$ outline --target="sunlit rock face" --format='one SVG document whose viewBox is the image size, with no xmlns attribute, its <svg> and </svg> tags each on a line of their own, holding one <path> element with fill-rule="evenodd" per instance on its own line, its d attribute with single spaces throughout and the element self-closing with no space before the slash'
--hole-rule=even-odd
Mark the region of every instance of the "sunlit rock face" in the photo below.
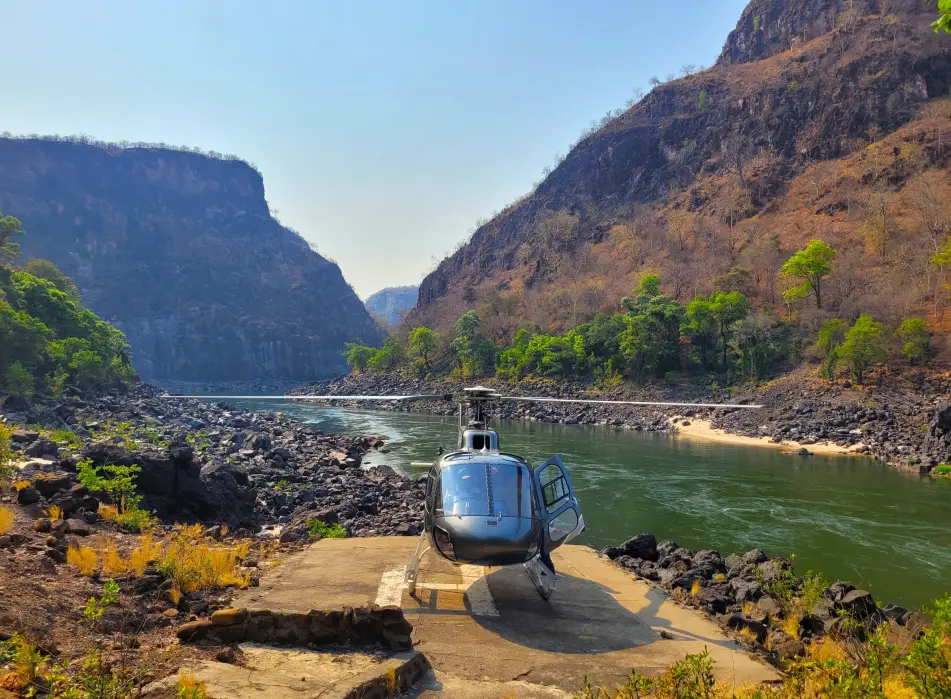
<svg viewBox="0 0 951 699">
<path fill-rule="evenodd" d="M 368 342 L 379 340 L 379 330 L 337 266 L 313 251 L 303 239 L 270 216 L 261 175 L 245 162 L 166 148 L 116 147 L 74 142 L 0 138 L 0 212 L 20 218 L 28 235 L 21 241 L 23 254 L 52 260 L 78 283 L 86 305 L 128 334 L 134 366 L 144 380 L 240 381 L 263 378 L 305 380 L 344 372 L 343 343 L 358 339 Z"/>
</svg>

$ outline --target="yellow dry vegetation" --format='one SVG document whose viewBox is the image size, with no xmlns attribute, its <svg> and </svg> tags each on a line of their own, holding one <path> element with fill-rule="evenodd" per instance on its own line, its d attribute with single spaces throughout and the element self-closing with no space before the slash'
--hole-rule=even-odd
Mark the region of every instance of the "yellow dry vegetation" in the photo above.
<svg viewBox="0 0 951 699">
<path fill-rule="evenodd" d="M 14 513 L 7 507 L 0 506 L 0 535 L 3 535 L 11 529 L 14 523 L 15 519 Z"/>
<path fill-rule="evenodd" d="M 77 568 L 82 575 L 87 576 L 92 576 L 96 569 L 98 564 L 98 557 L 95 551 L 91 547 L 83 545 L 75 545 L 68 548 L 67 553 L 67 563 Z"/>
<path fill-rule="evenodd" d="M 13 485 L 14 489 L 18 492 L 30 486 L 30 480 L 20 480 L 14 481 Z"/>
<path fill-rule="evenodd" d="M 174 530 L 164 554 L 159 562 L 159 568 L 165 576 L 172 580 L 174 586 L 183 592 L 234 586 L 246 587 L 248 583 L 248 576 L 235 573 L 241 562 L 248 555 L 249 543 L 245 541 L 230 545 L 214 545 L 203 537 L 203 531 L 200 525 L 178 525 Z"/>
<path fill-rule="evenodd" d="M 62 509 L 58 506 L 54 504 L 49 507 L 44 513 L 51 521 L 55 521 L 59 520 L 63 518 L 63 513 Z"/>
<path fill-rule="evenodd" d="M 174 583 L 171 594 L 175 603 L 183 592 L 230 587 L 246 587 L 250 577 L 237 572 L 249 550 L 249 541 L 242 541 L 231 544 L 218 544 L 204 538 L 201 526 L 178 525 L 167 542 L 158 541 L 152 533 L 139 535 L 138 544 L 126 557 L 120 552 L 117 540 L 101 534 L 92 540 L 91 545 L 74 545 L 67 551 L 67 562 L 78 569 L 81 574 L 89 576 L 99 568 L 104 576 L 129 575 L 141 576 L 150 562 L 157 562 L 159 570 Z M 273 548 L 261 546 L 262 557 L 273 553 Z"/>
</svg>

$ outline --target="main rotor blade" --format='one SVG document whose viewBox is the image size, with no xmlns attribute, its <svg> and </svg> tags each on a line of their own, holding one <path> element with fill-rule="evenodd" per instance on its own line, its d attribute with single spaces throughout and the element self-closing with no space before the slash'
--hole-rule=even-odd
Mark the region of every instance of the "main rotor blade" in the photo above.
<svg viewBox="0 0 951 699">
<path fill-rule="evenodd" d="M 443 400 L 450 401 L 454 398 L 452 394 L 427 395 L 387 396 L 343 395 L 256 395 L 237 396 L 235 395 L 225 396 L 195 395 L 163 395 L 158 398 L 177 399 L 193 399 L 226 401 L 231 400 L 321 400 L 325 401 L 342 400 L 377 401 L 406 401 L 429 400 Z"/>
<path fill-rule="evenodd" d="M 742 408 L 756 409 L 765 407 L 761 405 L 735 404 L 682 403 L 676 402 L 630 401 L 573 399 L 515 396 L 499 396 L 498 400 L 504 400 L 528 402 L 582 403 L 587 404 L 601 404 L 647 406 L 687 407 L 696 408 L 723 408 L 727 409 Z"/>
</svg>

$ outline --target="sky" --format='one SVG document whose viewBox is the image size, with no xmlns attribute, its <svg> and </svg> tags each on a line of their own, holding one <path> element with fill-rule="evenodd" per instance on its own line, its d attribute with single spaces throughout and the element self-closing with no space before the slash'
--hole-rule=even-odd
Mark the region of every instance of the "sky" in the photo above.
<svg viewBox="0 0 951 699">
<path fill-rule="evenodd" d="M 677 72 L 685 64 L 712 65 L 746 0 L 406 0 L 389 2 L 301 0 L 85 0 L 0 0 L 5 49 L 0 54 L 3 96 L 0 102 L 0 131 L 67 135 L 84 133 L 101 140 L 163 142 L 235 154 L 260 168 L 269 204 L 282 223 L 300 232 L 320 253 L 336 261 L 362 299 L 383 287 L 415 284 L 474 230 L 475 223 L 529 192 L 543 170 L 605 112 L 623 106 L 637 88 L 648 89 L 648 78 Z"/>
</svg>

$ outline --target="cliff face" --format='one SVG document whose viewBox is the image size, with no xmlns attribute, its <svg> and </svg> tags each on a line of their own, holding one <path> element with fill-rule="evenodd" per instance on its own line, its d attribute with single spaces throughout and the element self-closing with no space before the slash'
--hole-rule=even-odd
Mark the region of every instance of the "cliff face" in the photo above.
<svg viewBox="0 0 951 699">
<path fill-rule="evenodd" d="M 916 0 L 752 0 L 728 38 L 719 61 L 709 70 L 655 87 L 641 102 L 581 140 L 535 190 L 478 229 L 467 244 L 423 280 L 413 320 L 444 326 L 466 308 L 493 304 L 498 293 L 515 292 L 523 305 L 531 300 L 523 292 L 592 279 L 614 291 L 598 247 L 627 234 L 634 259 L 627 268 L 611 260 L 629 290 L 629 275 L 648 265 L 669 281 L 672 266 L 688 276 L 678 288 L 706 291 L 714 275 L 724 273 L 756 236 L 732 245 L 728 254 L 710 248 L 706 242 L 787 206 L 796 180 L 822 163 L 839 162 L 844 173 L 848 157 L 864 156 L 862 151 L 922 118 L 925 108 L 947 96 L 951 85 L 951 40 L 931 31 L 935 3 Z M 893 176 L 859 176 L 854 186 L 897 191 L 913 174 L 944 166 L 945 148 L 932 148 L 933 123 L 899 151 L 918 149 L 916 171 Z M 689 231 L 675 230 L 671 211 L 689 215 L 695 223 Z M 717 266 L 721 260 L 726 268 L 704 270 L 704 278 L 688 268 Z M 784 249 L 800 242 L 792 236 L 778 241 Z M 666 251 L 659 249 L 673 238 L 676 243 Z M 551 317 L 550 308 L 532 320 Z M 816 202 L 824 195 L 816 184 Z M 842 205 L 854 216 L 858 208 Z M 819 215 L 821 203 L 808 213 Z"/>
<path fill-rule="evenodd" d="M 305 241 L 269 216 L 261 175 L 245 163 L 159 148 L 115 148 L 60 141 L 0 139 L 0 211 L 19 218 L 28 234 L 22 241 L 23 256 L 49 258 L 77 282 L 87 307 L 125 332 L 132 347 L 133 364 L 144 380 L 240 381 L 259 378 L 305 379 L 336 374 L 346 370 L 342 354 L 344 342 L 358 339 L 369 342 L 379 340 L 379 331 L 336 265 L 311 250 Z"/>
<path fill-rule="evenodd" d="M 373 315 L 392 325 L 399 324 L 406 313 L 416 305 L 418 298 L 419 286 L 405 286 L 399 287 L 385 288 L 373 294 L 366 300 L 365 305 L 368 311 Z"/>
</svg>

